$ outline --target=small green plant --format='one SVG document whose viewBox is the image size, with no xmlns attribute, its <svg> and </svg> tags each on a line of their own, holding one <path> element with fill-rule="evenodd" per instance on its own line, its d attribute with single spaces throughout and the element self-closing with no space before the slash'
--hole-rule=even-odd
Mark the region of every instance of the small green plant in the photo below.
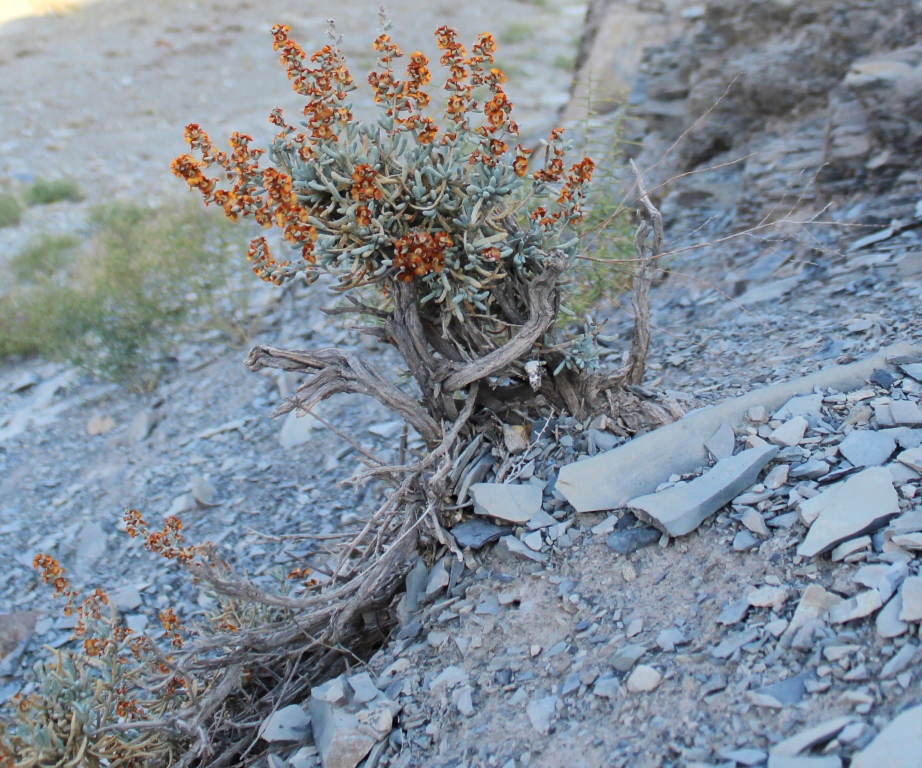
<svg viewBox="0 0 922 768">
<path fill-rule="evenodd" d="M 150 210 L 132 205 L 119 204 L 94 209 L 88 216 L 89 238 L 79 247 L 72 236 L 44 235 L 28 244 L 11 262 L 12 283 L 0 298 L 0 354 L 44 354 L 61 357 L 96 375 L 127 383 L 138 390 L 154 384 L 176 341 L 195 329 L 217 328 L 233 343 L 243 342 L 249 333 L 247 305 L 248 289 L 236 261 L 245 241 L 221 219 L 188 206 Z"/>
<path fill-rule="evenodd" d="M 42 233 L 32 238 L 20 252 L 14 256 L 9 265 L 10 272 L 14 279 L 23 282 L 33 282 L 51 278 L 70 262 L 81 241 L 78 237 L 68 234 L 54 234 Z"/>
<path fill-rule="evenodd" d="M 521 22 L 509 24 L 503 31 L 500 36 L 501 42 L 512 45 L 528 41 L 534 36 L 534 31 L 529 24 Z"/>
<path fill-rule="evenodd" d="M 25 193 L 25 200 L 30 205 L 46 205 L 62 201 L 79 202 L 84 199 L 76 180 L 66 178 L 55 180 L 36 179 L 27 189 Z"/>
<path fill-rule="evenodd" d="M 0 228 L 10 227 L 20 223 L 23 212 L 23 207 L 19 199 L 15 194 L 7 192 L 0 192 Z"/>
</svg>

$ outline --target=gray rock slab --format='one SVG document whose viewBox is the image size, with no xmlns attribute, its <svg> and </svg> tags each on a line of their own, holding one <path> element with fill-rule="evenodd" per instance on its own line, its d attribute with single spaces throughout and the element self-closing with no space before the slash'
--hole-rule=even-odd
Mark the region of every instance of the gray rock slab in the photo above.
<svg viewBox="0 0 922 768">
<path fill-rule="evenodd" d="M 310 700 L 310 715 L 315 745 L 319 751 L 323 768 L 355 768 L 365 757 L 376 743 L 386 738 L 392 728 L 393 718 L 392 703 L 383 699 L 361 705 L 338 706 L 330 702 L 325 690 L 329 683 L 313 688 Z"/>
<path fill-rule="evenodd" d="M 715 460 L 720 460 L 732 456 L 735 448 L 735 434 L 732 426 L 728 424 L 723 424 L 718 429 L 705 443 L 705 447 Z"/>
<path fill-rule="evenodd" d="M 619 649 L 612 657 L 610 662 L 613 668 L 620 672 L 626 672 L 645 654 L 647 649 L 645 646 L 636 644 L 625 646 Z"/>
<path fill-rule="evenodd" d="M 514 555 L 539 562 L 543 562 L 549 557 L 545 553 L 533 551 L 522 542 L 514 536 L 502 536 L 497 545 L 498 548 L 503 548 Z"/>
<path fill-rule="evenodd" d="M 291 741 L 299 741 L 305 738 L 310 719 L 307 714 L 300 705 L 289 705 L 273 713 L 262 722 L 258 731 L 259 737 L 268 742 Z"/>
<path fill-rule="evenodd" d="M 889 660 L 884 665 L 880 673 L 882 679 L 886 679 L 894 677 L 904 670 L 912 661 L 918 650 L 918 646 L 911 643 L 907 643 Z"/>
<path fill-rule="evenodd" d="M 780 420 L 787 420 L 797 416 L 806 417 L 814 417 L 818 418 L 822 416 L 822 408 L 823 394 L 812 394 L 792 398 L 776 411 L 772 418 Z"/>
<path fill-rule="evenodd" d="M 299 414 L 297 410 L 289 412 L 286 417 L 279 434 L 279 441 L 282 449 L 290 449 L 304 444 L 311 440 L 314 430 L 322 427 L 321 423 L 310 413 Z"/>
<path fill-rule="evenodd" d="M 21 611 L 10 613 L 0 613 L 0 661 L 10 654 L 22 643 L 32 635 L 34 628 L 42 613 L 37 611 Z"/>
<path fill-rule="evenodd" d="M 922 576 L 913 576 L 904 581 L 900 590 L 900 596 L 902 604 L 899 616 L 899 620 L 905 622 L 918 622 L 922 621 Z"/>
<path fill-rule="evenodd" d="M 455 526 L 451 531 L 457 543 L 463 548 L 478 550 L 485 546 L 498 540 L 503 536 L 513 533 L 510 527 L 503 527 L 478 518 L 472 518 Z"/>
<path fill-rule="evenodd" d="M 614 531 L 606 537 L 606 544 L 612 549 L 622 555 L 626 555 L 643 548 L 656 544 L 663 534 L 656 528 L 634 528 L 623 531 Z"/>
<path fill-rule="evenodd" d="M 917 472 L 922 472 L 922 447 L 903 451 L 897 456 L 897 460 L 911 469 Z"/>
<path fill-rule="evenodd" d="M 141 605 L 142 601 L 142 596 L 137 588 L 129 585 L 120 588 L 110 593 L 109 596 L 110 601 L 121 611 L 133 611 Z"/>
<path fill-rule="evenodd" d="M 877 615 L 875 621 L 875 626 L 878 636 L 885 639 L 889 639 L 900 636 L 906 633 L 909 628 L 909 624 L 900 620 L 899 615 L 902 609 L 902 598 L 900 594 L 897 594 L 883 607 Z"/>
<path fill-rule="evenodd" d="M 626 505 L 640 517 L 675 537 L 684 535 L 694 530 L 708 517 L 741 493 L 755 482 L 760 472 L 777 453 L 779 449 L 773 445 L 749 449 L 720 461 L 706 473 L 686 484 L 671 487 L 660 493 L 651 494 L 628 501 Z"/>
<path fill-rule="evenodd" d="M 833 593 L 828 592 L 822 587 L 812 583 L 805 590 L 790 622 L 782 637 L 789 640 L 801 628 L 812 621 L 818 620 L 836 605 L 842 602 L 843 598 Z"/>
<path fill-rule="evenodd" d="M 534 517 L 541 508 L 542 500 L 542 491 L 534 485 L 518 485 L 487 483 L 476 483 L 470 487 L 470 494 L 474 502 L 474 513 L 518 524 L 524 524 Z"/>
<path fill-rule="evenodd" d="M 819 756 L 771 756 L 770 754 L 766 768 L 842 768 L 842 759 L 835 755 Z"/>
<path fill-rule="evenodd" d="M 790 419 L 779 427 L 771 432 L 768 437 L 769 442 L 777 446 L 792 447 L 798 445 L 803 438 L 809 426 L 808 420 L 801 416 L 797 416 Z"/>
<path fill-rule="evenodd" d="M 549 696 L 530 701 L 526 708 L 526 713 L 533 728 L 542 735 L 547 734 L 554 717 L 557 701 L 557 696 Z"/>
<path fill-rule="evenodd" d="M 748 530 L 742 530 L 737 533 L 734 538 L 732 544 L 734 551 L 743 552 L 758 548 L 762 542 Z"/>
<path fill-rule="evenodd" d="M 896 449 L 896 441 L 888 435 L 879 432 L 868 430 L 854 430 L 839 445 L 839 450 L 842 456 L 852 464 L 857 467 L 881 466 L 887 461 Z"/>
<path fill-rule="evenodd" d="M 765 761 L 767 756 L 763 751 L 753 748 L 731 749 L 726 748 L 718 751 L 718 756 L 726 760 L 732 761 L 738 765 L 748 766 L 746 767 L 761 765 Z"/>
<path fill-rule="evenodd" d="M 806 694 L 805 684 L 809 680 L 815 679 L 815 675 L 811 669 L 807 671 L 772 684 L 761 687 L 756 692 L 765 696 L 769 696 L 774 699 L 782 706 L 788 706 L 800 703 Z"/>
<path fill-rule="evenodd" d="M 881 731 L 869 745 L 853 757 L 850 768 L 918 768 L 922 763 L 922 706 L 917 706 L 903 712 Z"/>
<path fill-rule="evenodd" d="M 815 518 L 806 537 L 797 550 L 797 554 L 803 557 L 813 557 L 832 550 L 842 542 L 877 530 L 899 514 L 899 501 L 889 472 L 881 467 L 871 467 L 837 484 L 820 494 L 802 503 L 800 509 L 803 516 Z"/>
<path fill-rule="evenodd" d="M 833 606 L 827 614 L 828 621 L 833 624 L 839 624 L 860 619 L 870 615 L 882 607 L 883 603 L 879 592 L 875 589 L 861 592 Z"/>
<path fill-rule="evenodd" d="M 833 738 L 844 728 L 856 719 L 850 716 L 841 716 L 808 728 L 793 736 L 773 746 L 769 752 L 770 757 L 793 757 L 815 746 L 829 741 Z"/>
<path fill-rule="evenodd" d="M 917 403 L 906 400 L 893 400 L 890 404 L 890 411 L 893 422 L 895 426 L 910 426 L 908 427 L 922 426 L 922 410 Z"/>
<path fill-rule="evenodd" d="M 707 462 L 707 453 L 704 444 L 722 424 L 742 424 L 748 410 L 760 406 L 775 410 L 797 395 L 812 395 L 815 386 L 848 391 L 863 384 L 876 368 L 886 368 L 888 358 L 920 353 L 909 344 L 898 344 L 886 348 L 862 361 L 842 366 L 832 366 L 805 377 L 757 390 L 713 407 L 696 411 L 677 421 L 648 433 L 612 450 L 562 468 L 556 486 L 557 490 L 580 512 L 615 509 L 622 507 L 632 498 L 652 492 L 668 476 L 692 471 Z"/>
</svg>

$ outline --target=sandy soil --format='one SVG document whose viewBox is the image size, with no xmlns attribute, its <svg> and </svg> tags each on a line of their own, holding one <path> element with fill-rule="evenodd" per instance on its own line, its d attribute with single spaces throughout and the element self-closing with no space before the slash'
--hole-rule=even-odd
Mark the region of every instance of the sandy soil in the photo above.
<svg viewBox="0 0 922 768">
<path fill-rule="evenodd" d="M 192 120 L 201 123 L 217 142 L 233 130 L 248 131 L 261 142 L 271 135 L 266 115 L 278 105 L 295 114 L 300 98 L 290 90 L 271 46 L 270 27 L 279 21 L 290 25 L 294 35 L 309 52 L 326 42 L 327 18 L 334 16 L 357 81 L 375 63 L 370 44 L 376 33 L 378 3 L 362 0 L 329 3 L 318 0 L 80 0 L 68 3 L 45 0 L 1 0 L 0 5 L 0 182 L 26 183 L 36 176 L 74 175 L 93 198 L 181 191 L 166 169 L 171 158 L 184 150 L 182 127 Z M 442 0 L 394 0 L 387 9 L 396 26 L 392 34 L 406 51 L 436 52 L 432 32 L 440 23 L 452 24 L 468 41 L 485 29 L 493 32 L 501 45 L 497 62 L 510 75 L 508 90 L 516 105 L 519 122 L 538 136 L 548 131 L 566 97 L 570 74 L 565 65 L 575 52 L 586 6 L 578 0 L 471 0 L 463 4 Z M 369 89 L 363 88 L 356 96 L 356 113 L 369 114 Z M 57 12 L 34 16 L 22 14 L 51 7 Z"/>
</svg>

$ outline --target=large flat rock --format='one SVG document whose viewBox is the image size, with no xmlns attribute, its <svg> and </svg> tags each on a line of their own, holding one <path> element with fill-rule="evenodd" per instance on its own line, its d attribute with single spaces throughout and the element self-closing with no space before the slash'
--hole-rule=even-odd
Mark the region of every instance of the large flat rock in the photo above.
<svg viewBox="0 0 922 768">
<path fill-rule="evenodd" d="M 541 508 L 542 500 L 542 491 L 536 486 L 487 483 L 476 483 L 470 487 L 470 493 L 473 500 L 475 513 L 518 524 L 525 524 L 534 517 Z"/>
<path fill-rule="evenodd" d="M 707 463 L 708 458 L 705 444 L 723 424 L 741 425 L 748 409 L 762 405 L 771 412 L 785 405 L 790 399 L 799 395 L 812 395 L 815 386 L 836 388 L 840 391 L 847 391 L 863 384 L 876 368 L 887 368 L 887 358 L 920 354 L 909 344 L 898 344 L 886 348 L 864 360 L 844 366 L 833 366 L 801 378 L 754 391 L 712 407 L 694 412 L 674 423 L 664 426 L 612 450 L 564 467 L 560 472 L 556 488 L 579 512 L 606 510 L 624 507 L 629 500 L 651 492 L 670 475 L 690 472 Z"/>
<path fill-rule="evenodd" d="M 922 706 L 917 706 L 903 712 L 881 731 L 870 744 L 853 758 L 850 768 L 920 768 L 922 764 Z"/>
<path fill-rule="evenodd" d="M 813 557 L 830 551 L 844 541 L 875 531 L 900 513 L 899 502 L 890 474 L 884 467 L 871 467 L 835 485 L 817 496 L 802 503 L 801 512 L 805 519 L 815 518 L 806 537 L 797 550 L 797 554 L 803 557 Z"/>
<path fill-rule="evenodd" d="M 722 460 L 704 474 L 688 483 L 677 485 L 659 493 L 649 494 L 629 501 L 626 505 L 642 518 L 673 536 L 682 536 L 696 529 L 705 519 L 755 483 L 760 472 L 778 452 L 778 446 L 764 446 L 750 449 Z"/>
</svg>

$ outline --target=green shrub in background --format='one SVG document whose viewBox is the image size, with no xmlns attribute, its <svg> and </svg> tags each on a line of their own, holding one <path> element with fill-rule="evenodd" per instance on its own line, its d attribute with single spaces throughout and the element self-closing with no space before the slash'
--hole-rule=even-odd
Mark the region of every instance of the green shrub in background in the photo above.
<svg viewBox="0 0 922 768">
<path fill-rule="evenodd" d="M 23 211 L 23 207 L 18 198 L 13 193 L 0 193 L 0 228 L 15 226 L 20 222 Z"/>
<path fill-rule="evenodd" d="M 11 261 L 9 271 L 15 280 L 21 282 L 34 282 L 49 278 L 56 274 L 72 260 L 75 251 L 81 243 L 80 239 L 74 235 L 41 233 L 28 242 L 24 248 Z"/>
<path fill-rule="evenodd" d="M 29 186 L 25 193 L 25 199 L 28 205 L 45 205 L 63 201 L 78 202 L 84 199 L 78 184 L 74 179 L 66 179 L 52 180 L 38 179 Z"/>
<path fill-rule="evenodd" d="M 154 384 L 176 342 L 191 333 L 217 329 L 232 343 L 241 343 L 247 337 L 247 287 L 241 271 L 243 239 L 222 219 L 190 206 L 149 210 L 133 205 L 118 204 L 94 209 L 89 216 L 90 236 L 80 248 L 70 236 L 40 235 L 12 259 L 8 269 L 14 280 L 0 299 L 0 354 L 44 354 L 62 358 L 94 374 L 144 390 Z"/>
</svg>

